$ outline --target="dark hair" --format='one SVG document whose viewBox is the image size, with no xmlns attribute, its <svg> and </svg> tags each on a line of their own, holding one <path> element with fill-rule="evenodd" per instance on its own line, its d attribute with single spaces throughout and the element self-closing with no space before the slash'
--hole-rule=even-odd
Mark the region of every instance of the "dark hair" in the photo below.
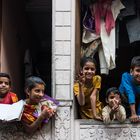
<svg viewBox="0 0 140 140">
<path fill-rule="evenodd" d="M 29 91 L 33 89 L 36 85 L 37 84 L 44 84 L 42 85 L 46 86 L 45 82 L 39 77 L 33 76 L 29 77 L 25 80 L 25 88 L 24 88 L 26 91 L 27 87 Z"/>
<path fill-rule="evenodd" d="M 115 87 L 113 87 L 109 88 L 106 92 L 106 99 L 108 99 L 108 98 L 112 91 L 115 95 L 116 94 L 120 95 L 120 94 L 119 90 Z"/>
<path fill-rule="evenodd" d="M 81 65 L 82 69 L 87 62 L 91 62 L 95 64 L 95 68 L 97 64 L 95 59 L 90 57 L 82 57 L 80 63 L 80 67 Z"/>
<path fill-rule="evenodd" d="M 4 73 L 0 72 L 0 77 L 5 77 L 9 79 L 9 85 L 11 85 L 11 79 L 9 74 L 8 73 Z"/>
<path fill-rule="evenodd" d="M 130 65 L 131 69 L 134 69 L 134 67 L 139 66 L 140 66 L 140 56 L 136 56 L 132 58 L 131 63 L 131 67 Z"/>
</svg>

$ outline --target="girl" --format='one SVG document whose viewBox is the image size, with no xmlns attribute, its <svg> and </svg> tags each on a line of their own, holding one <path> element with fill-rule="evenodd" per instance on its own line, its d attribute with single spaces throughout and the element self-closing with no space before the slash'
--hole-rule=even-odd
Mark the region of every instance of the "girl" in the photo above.
<svg viewBox="0 0 140 140">
<path fill-rule="evenodd" d="M 101 109 L 102 105 L 100 101 L 99 100 L 99 91 L 101 87 L 101 77 L 99 75 L 95 75 L 96 69 L 96 61 L 92 58 L 83 58 L 81 61 L 81 71 L 79 75 L 76 77 L 78 78 L 75 83 L 74 86 L 74 93 L 77 98 L 78 102 L 80 106 L 80 114 L 81 118 L 86 119 L 93 119 L 102 120 L 101 115 Z"/>
<path fill-rule="evenodd" d="M 58 104 L 55 100 L 50 97 L 46 95 L 44 95 L 45 89 L 45 84 L 43 80 L 38 77 L 36 77 L 32 76 L 32 77 L 27 78 L 25 84 L 25 91 L 28 97 L 25 101 L 26 102 L 22 117 L 22 121 L 24 126 L 25 126 L 25 131 L 31 133 L 32 133 L 39 128 L 40 128 L 43 122 L 48 122 L 48 121 L 54 114 L 56 110 Z"/>
</svg>

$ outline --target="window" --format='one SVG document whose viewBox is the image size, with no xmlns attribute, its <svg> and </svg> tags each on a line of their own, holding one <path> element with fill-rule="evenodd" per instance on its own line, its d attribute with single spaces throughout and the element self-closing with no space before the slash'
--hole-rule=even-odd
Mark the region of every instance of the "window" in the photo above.
<svg viewBox="0 0 140 140">
<path fill-rule="evenodd" d="M 115 44 L 116 42 L 115 55 L 115 59 L 116 67 L 108 72 L 110 73 L 108 74 L 102 74 L 100 71 L 100 63 L 98 51 L 95 53 L 94 58 L 96 59 L 97 63 L 97 74 L 101 75 L 102 81 L 102 87 L 100 93 L 100 101 L 102 101 L 104 105 L 106 104 L 105 101 L 105 96 L 106 90 L 110 87 L 114 87 L 112 86 L 119 87 L 120 82 L 122 73 L 126 71 L 129 72 L 130 67 L 130 63 L 133 56 L 135 56 L 140 55 L 140 49 L 139 44 L 140 46 L 140 40 L 136 41 L 130 42 L 130 37 L 128 33 L 127 22 L 128 21 L 124 18 L 125 19 L 120 19 L 119 16 L 116 20 L 116 37 Z M 75 57 L 75 63 L 76 61 L 75 74 L 79 73 L 80 63 L 81 46 L 82 48 L 85 44 L 85 47 L 89 46 L 90 42 L 89 44 L 86 44 L 82 42 L 83 30 L 83 20 L 85 16 L 85 13 L 83 12 L 85 7 L 81 7 L 83 6 L 82 0 L 78 0 L 80 1 L 76 1 L 76 34 Z M 134 27 L 136 24 L 137 23 L 134 23 Z M 75 102 L 76 104 L 78 103 L 76 102 Z"/>
</svg>

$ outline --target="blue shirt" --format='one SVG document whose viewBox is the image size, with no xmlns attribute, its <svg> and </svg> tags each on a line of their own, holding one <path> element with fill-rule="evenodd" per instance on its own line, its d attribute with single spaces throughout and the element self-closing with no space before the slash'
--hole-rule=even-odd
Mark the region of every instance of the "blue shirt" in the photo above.
<svg viewBox="0 0 140 140">
<path fill-rule="evenodd" d="M 136 85 L 134 81 L 134 79 L 132 75 L 129 74 L 131 73 L 126 72 L 124 73 L 123 73 L 120 86 L 119 89 L 119 90 L 121 94 L 125 93 L 127 95 L 129 104 L 135 104 L 136 101 L 135 100 L 136 96 L 139 95 L 140 95 L 140 85 Z"/>
</svg>

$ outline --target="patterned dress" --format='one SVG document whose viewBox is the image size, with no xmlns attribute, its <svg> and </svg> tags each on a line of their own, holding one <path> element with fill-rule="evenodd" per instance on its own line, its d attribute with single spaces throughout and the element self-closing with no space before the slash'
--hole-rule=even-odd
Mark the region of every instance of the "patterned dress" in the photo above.
<svg viewBox="0 0 140 140">
<path fill-rule="evenodd" d="M 27 103 L 25 104 L 24 109 L 21 120 L 27 124 L 29 124 L 29 125 L 36 121 L 36 120 L 40 115 L 43 109 L 43 105 L 44 106 L 50 109 L 56 110 L 59 103 L 54 99 L 46 95 L 45 95 L 40 102 L 36 105 L 27 104 Z M 46 119 L 42 122 L 47 123 L 49 119 Z"/>
</svg>

